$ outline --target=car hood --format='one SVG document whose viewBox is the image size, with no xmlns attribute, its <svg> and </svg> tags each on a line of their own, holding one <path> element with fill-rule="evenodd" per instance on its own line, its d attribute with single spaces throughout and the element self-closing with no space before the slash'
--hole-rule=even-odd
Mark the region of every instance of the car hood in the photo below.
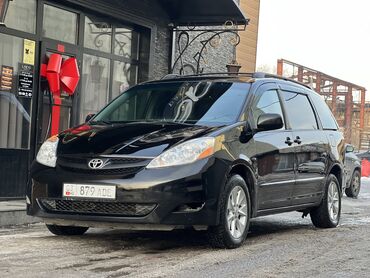
<svg viewBox="0 0 370 278">
<path fill-rule="evenodd" d="M 370 157 L 370 152 L 368 151 L 360 153 L 358 153 L 355 154 L 359 159 L 368 158 Z"/>
<path fill-rule="evenodd" d="M 93 125 L 85 124 L 62 132 L 59 136 L 58 155 L 126 155 L 150 157 L 155 157 L 167 149 L 174 145 L 189 139 L 203 136 L 219 128 L 219 127 L 196 126 L 196 125 L 150 123 L 127 123 L 125 124 L 105 124 Z"/>
</svg>

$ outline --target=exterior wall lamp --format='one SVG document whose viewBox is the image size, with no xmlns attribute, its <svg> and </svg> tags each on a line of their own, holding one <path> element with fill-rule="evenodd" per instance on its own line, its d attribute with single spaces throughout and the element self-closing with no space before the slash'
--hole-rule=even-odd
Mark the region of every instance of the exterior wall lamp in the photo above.
<svg viewBox="0 0 370 278">
<path fill-rule="evenodd" d="M 0 26 L 5 26 L 5 17 L 8 9 L 9 3 L 9 2 L 13 0 L 0 0 Z"/>
<path fill-rule="evenodd" d="M 233 58 L 231 62 L 231 63 L 226 65 L 227 71 L 230 75 L 239 73 L 239 71 L 242 66 L 242 65 L 239 64 L 236 59 L 236 45 L 233 45 Z"/>
<path fill-rule="evenodd" d="M 227 71 L 230 75 L 235 74 L 239 73 L 240 68 L 242 67 L 236 60 L 232 60 L 232 62 L 231 63 L 226 65 Z"/>
</svg>

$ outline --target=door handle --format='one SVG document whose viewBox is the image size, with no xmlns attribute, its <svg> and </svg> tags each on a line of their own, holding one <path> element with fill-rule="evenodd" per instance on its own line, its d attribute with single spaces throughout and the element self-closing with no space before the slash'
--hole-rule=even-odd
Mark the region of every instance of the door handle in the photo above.
<svg viewBox="0 0 370 278">
<path fill-rule="evenodd" d="M 285 144 L 289 145 L 289 146 L 293 144 L 293 142 L 292 142 L 290 137 L 287 137 L 285 141 Z"/>
<path fill-rule="evenodd" d="M 295 143 L 300 144 L 302 143 L 301 138 L 298 136 L 296 136 L 296 139 L 294 141 Z"/>
</svg>

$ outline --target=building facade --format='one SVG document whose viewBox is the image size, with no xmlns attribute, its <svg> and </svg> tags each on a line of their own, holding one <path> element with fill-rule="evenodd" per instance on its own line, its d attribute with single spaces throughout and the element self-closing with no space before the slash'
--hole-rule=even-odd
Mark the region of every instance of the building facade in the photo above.
<svg viewBox="0 0 370 278">
<path fill-rule="evenodd" d="M 199 72 L 205 73 L 216 72 L 227 72 L 226 64 L 237 64 L 241 66 L 240 71 L 245 72 L 254 72 L 256 68 L 257 47 L 260 4 L 260 0 L 238 0 L 237 2 L 241 10 L 248 18 L 248 24 L 244 26 L 240 25 L 236 25 L 230 21 L 225 21 L 223 25 L 205 27 L 184 26 L 175 30 L 174 53 L 173 58 L 178 57 L 179 53 L 184 50 L 181 61 L 172 61 L 176 63 L 173 69 L 173 73 L 182 73 L 189 74 Z M 205 45 L 203 52 L 199 50 Z M 187 44 L 190 44 L 186 50 Z"/>
<path fill-rule="evenodd" d="M 5 25 L 0 27 L 0 199 L 18 198 L 24 196 L 29 166 L 42 142 L 51 135 L 84 122 L 87 115 L 98 111 L 127 88 L 139 82 L 160 78 L 171 71 L 174 52 L 173 26 L 188 25 L 202 26 L 220 24 L 228 20 L 243 24 L 247 20 L 233 0 L 206 0 L 202 1 L 190 0 L 185 3 L 180 0 L 62 0 L 11 0 L 5 19 Z"/>
<path fill-rule="evenodd" d="M 51 135 L 52 125 L 55 121 L 52 107 L 54 100 L 47 80 L 41 76 L 41 68 L 43 64 L 47 65 L 52 54 L 60 54 L 64 61 L 71 57 L 77 58 L 80 77 L 77 87 L 72 94 L 62 92 L 61 97 L 58 131 L 83 122 L 87 114 L 96 112 L 126 87 L 151 78 L 159 78 L 168 72 L 170 41 L 170 32 L 167 26 L 169 20 L 168 16 L 161 6 L 152 4 L 148 1 L 125 1 L 125 7 L 119 9 L 120 1 L 113 3 L 106 1 L 53 1 L 31 0 L 15 0 L 10 2 L 5 21 L 6 27 L 0 30 L 0 62 L 3 77 L 7 70 L 9 83 L 2 82 L 0 97 L 0 197 L 17 197 L 23 195 L 29 162 L 42 142 Z"/>
<path fill-rule="evenodd" d="M 248 25 L 245 31 L 239 32 L 240 38 L 240 43 L 237 47 L 237 62 L 242 66 L 240 70 L 243 72 L 252 72 L 256 71 L 257 44 L 258 38 L 259 15 L 260 13 L 260 0 L 239 0 L 241 9 L 247 16 L 249 20 Z"/>
</svg>

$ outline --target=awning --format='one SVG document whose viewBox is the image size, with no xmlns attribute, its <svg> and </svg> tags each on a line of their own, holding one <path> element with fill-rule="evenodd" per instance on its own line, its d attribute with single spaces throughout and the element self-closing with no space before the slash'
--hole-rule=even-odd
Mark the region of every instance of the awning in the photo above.
<svg viewBox="0 0 370 278">
<path fill-rule="evenodd" d="M 240 25 L 247 25 L 248 20 L 239 7 L 235 0 L 150 0 L 145 2 L 153 3 L 153 10 L 156 11 L 154 7 L 159 5 L 163 11 L 167 14 L 170 23 L 172 23 L 176 26 L 208 26 L 223 25 L 226 21 L 231 21 L 235 24 Z M 119 10 L 125 11 L 129 6 L 136 6 L 132 3 L 138 2 L 143 0 L 99 0 L 97 3 L 103 2 L 105 5 L 113 7 Z M 84 6 L 91 7 L 93 0 L 63 0 L 73 3 L 77 3 Z"/>
<path fill-rule="evenodd" d="M 193 26 L 199 26 L 222 25 L 227 21 L 232 21 L 236 24 L 244 25 L 248 23 L 248 19 L 244 15 L 234 0 L 158 0 L 162 7 L 167 13 L 172 22 L 176 26 L 184 26 L 188 25 Z"/>
</svg>

